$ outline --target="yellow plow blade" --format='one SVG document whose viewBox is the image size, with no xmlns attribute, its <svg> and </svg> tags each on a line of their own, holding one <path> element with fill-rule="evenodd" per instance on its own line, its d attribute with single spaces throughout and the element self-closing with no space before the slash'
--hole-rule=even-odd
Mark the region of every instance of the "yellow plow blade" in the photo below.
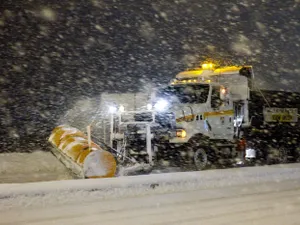
<svg viewBox="0 0 300 225">
<path fill-rule="evenodd" d="M 55 128 L 52 132 L 48 140 L 53 146 L 52 151 L 56 157 L 60 159 L 69 169 L 74 170 L 73 172 L 76 174 L 80 174 L 82 178 L 99 178 L 114 177 L 116 172 L 117 165 L 116 161 L 114 157 L 110 152 L 106 151 L 96 144 L 97 143 L 91 142 L 89 146 L 87 135 L 75 128 L 71 127 L 67 125 L 62 125 Z"/>
</svg>

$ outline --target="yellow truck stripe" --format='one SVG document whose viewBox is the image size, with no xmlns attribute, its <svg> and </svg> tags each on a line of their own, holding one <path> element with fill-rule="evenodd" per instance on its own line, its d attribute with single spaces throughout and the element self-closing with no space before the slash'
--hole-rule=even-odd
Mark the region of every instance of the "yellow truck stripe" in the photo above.
<svg viewBox="0 0 300 225">
<path fill-rule="evenodd" d="M 176 122 L 191 121 L 193 121 L 196 115 L 192 114 L 193 115 L 189 115 L 182 117 L 176 119 Z"/>
<path fill-rule="evenodd" d="M 217 116 L 229 116 L 234 114 L 233 110 L 227 110 L 225 111 L 209 112 L 204 112 L 204 118 L 208 117 Z"/>
<path fill-rule="evenodd" d="M 205 112 L 203 113 L 204 119 L 208 117 L 219 116 L 229 116 L 234 115 L 234 114 L 233 110 L 226 110 L 224 111 L 219 111 Z M 176 122 L 191 121 L 195 120 L 196 114 L 192 114 L 190 115 L 189 115 L 182 117 L 176 119 Z"/>
</svg>

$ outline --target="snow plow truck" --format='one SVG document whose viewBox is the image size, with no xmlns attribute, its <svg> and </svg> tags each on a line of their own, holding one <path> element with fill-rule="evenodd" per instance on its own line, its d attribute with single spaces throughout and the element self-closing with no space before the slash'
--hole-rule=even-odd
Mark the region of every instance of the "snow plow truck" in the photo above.
<svg viewBox="0 0 300 225">
<path fill-rule="evenodd" d="M 66 158 L 70 169 L 72 163 L 79 166 L 77 170 L 84 178 L 103 177 L 109 177 L 120 175 L 120 171 L 125 167 L 130 171 L 150 171 L 154 168 L 173 167 L 180 167 L 186 170 L 201 170 L 211 167 L 225 167 L 234 165 L 282 163 L 299 160 L 300 147 L 299 140 L 300 131 L 298 122 L 300 103 L 300 93 L 260 90 L 255 85 L 253 67 L 244 65 L 236 66 L 218 66 L 212 63 L 204 63 L 200 67 L 181 72 L 167 86 L 154 89 L 151 93 L 119 94 L 103 94 L 99 114 L 92 126 L 92 135 L 88 126 L 87 135 L 77 130 L 60 133 L 56 138 L 58 143 L 53 143 L 53 137 L 57 131 L 53 130 L 51 142 L 56 156 L 60 158 Z M 72 146 L 76 146 L 75 142 L 81 140 L 84 144 L 75 151 Z M 69 150 L 57 150 L 67 146 Z M 77 136 L 83 139 L 74 140 Z M 63 144 L 69 137 L 69 142 Z"/>
</svg>

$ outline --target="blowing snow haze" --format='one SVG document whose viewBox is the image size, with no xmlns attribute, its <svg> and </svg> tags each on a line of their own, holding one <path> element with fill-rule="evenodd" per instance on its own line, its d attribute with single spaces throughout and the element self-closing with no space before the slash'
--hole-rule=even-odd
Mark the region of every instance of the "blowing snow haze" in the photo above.
<svg viewBox="0 0 300 225">
<path fill-rule="evenodd" d="M 206 0 L 168 0 L 134 1 L 126 0 L 42 1 L 28 0 L 24 1 L 6 0 L 1 2 L 0 13 L 1 75 L 0 80 L 0 116 L 1 120 L 0 141 L 0 151 L 25 151 L 43 148 L 49 135 L 59 118 L 79 100 L 96 97 L 103 91 L 135 91 L 149 83 L 156 84 L 166 83 L 180 71 L 208 57 L 235 62 L 246 62 L 253 65 L 260 88 L 292 90 L 299 91 L 299 59 L 300 51 L 299 0 L 244 0 L 240 1 Z"/>
</svg>

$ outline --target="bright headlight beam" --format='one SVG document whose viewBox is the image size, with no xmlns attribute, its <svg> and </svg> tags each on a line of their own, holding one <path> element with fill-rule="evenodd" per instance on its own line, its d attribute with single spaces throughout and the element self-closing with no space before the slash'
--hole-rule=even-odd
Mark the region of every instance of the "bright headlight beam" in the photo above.
<svg viewBox="0 0 300 225">
<path fill-rule="evenodd" d="M 117 112 L 117 107 L 113 106 L 109 106 L 109 110 L 108 108 L 109 112 L 110 113 L 112 114 Z"/>
<path fill-rule="evenodd" d="M 162 111 L 166 110 L 169 104 L 168 101 L 165 100 L 165 99 L 162 99 L 158 100 L 154 107 L 156 107 L 154 108 L 158 111 Z"/>
</svg>

